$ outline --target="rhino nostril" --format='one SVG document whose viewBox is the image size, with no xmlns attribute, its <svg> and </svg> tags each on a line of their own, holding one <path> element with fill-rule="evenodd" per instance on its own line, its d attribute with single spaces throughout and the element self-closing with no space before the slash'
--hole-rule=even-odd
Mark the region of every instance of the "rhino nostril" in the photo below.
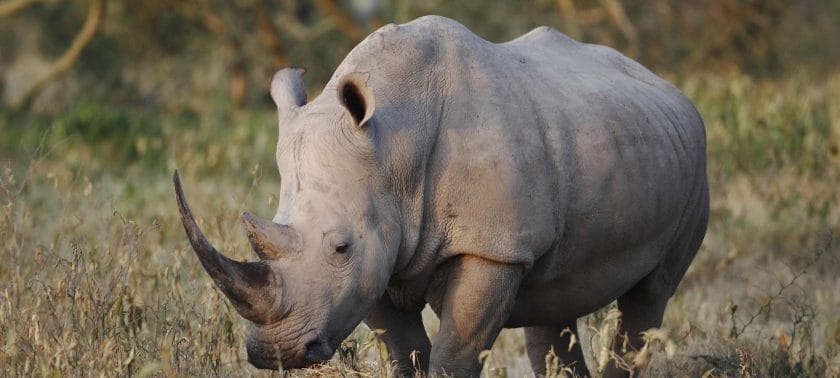
<svg viewBox="0 0 840 378">
<path fill-rule="evenodd" d="M 306 346 L 306 350 L 304 358 L 309 362 L 312 363 L 320 362 L 328 360 L 332 357 L 333 352 L 327 343 L 319 338 L 309 342 Z"/>
</svg>

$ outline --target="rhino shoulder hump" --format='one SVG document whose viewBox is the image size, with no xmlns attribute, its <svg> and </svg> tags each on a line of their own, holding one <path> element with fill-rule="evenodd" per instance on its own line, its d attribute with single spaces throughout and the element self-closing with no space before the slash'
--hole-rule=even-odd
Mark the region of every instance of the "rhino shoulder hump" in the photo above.
<svg viewBox="0 0 840 378">
<path fill-rule="evenodd" d="M 542 44 L 547 43 L 557 45 L 577 46 L 581 44 L 558 30 L 547 26 L 540 26 L 508 42 L 510 44 L 535 43 Z"/>
<path fill-rule="evenodd" d="M 370 35 L 353 49 L 338 68 L 332 78 L 331 84 L 342 75 L 356 70 L 366 72 L 376 72 L 375 79 L 379 77 L 391 77 L 384 84 L 393 85 L 401 80 L 402 82 L 414 80 L 411 76 L 421 72 L 428 71 L 433 67 L 447 67 L 447 61 L 457 57 L 463 49 L 471 50 L 475 46 L 482 46 L 488 43 L 454 20 L 439 16 L 425 16 L 405 24 L 396 25 L 392 24 L 386 25 Z"/>
<path fill-rule="evenodd" d="M 475 36 L 472 32 L 463 25 L 454 20 L 445 17 L 432 15 L 419 18 L 407 23 L 398 25 L 394 24 L 388 24 L 381 27 L 369 36 L 363 43 L 385 38 L 393 40 L 395 42 L 405 42 L 406 37 L 413 40 L 436 39 L 445 39 L 452 38 L 459 39 L 465 36 Z"/>
</svg>

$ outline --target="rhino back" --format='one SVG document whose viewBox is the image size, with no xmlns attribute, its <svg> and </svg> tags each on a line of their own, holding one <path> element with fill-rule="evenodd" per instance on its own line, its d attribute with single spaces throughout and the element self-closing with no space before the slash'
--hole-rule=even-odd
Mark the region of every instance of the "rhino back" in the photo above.
<svg viewBox="0 0 840 378">
<path fill-rule="evenodd" d="M 578 43 L 550 28 L 539 28 L 505 45 L 515 53 L 525 56 L 523 65 L 534 64 L 521 79 L 538 97 L 537 113 L 554 124 L 547 125 L 547 144 L 558 148 L 556 164 L 562 172 L 558 176 L 569 189 L 564 208 L 562 237 L 551 254 L 545 254 L 532 275 L 533 280 L 573 274 L 572 269 L 581 272 L 580 267 L 596 266 L 599 271 L 618 270 L 646 272 L 659 261 L 682 231 L 687 219 L 701 214 L 707 186 L 705 160 L 705 130 L 698 112 L 681 92 L 637 63 L 608 47 Z"/>
<path fill-rule="evenodd" d="M 370 82 L 377 96 L 376 124 L 379 152 L 408 211 L 404 248 L 417 248 L 421 262 L 440 261 L 454 254 L 474 254 L 497 261 L 535 266 L 533 280 L 545 280 L 606 254 L 617 264 L 636 264 L 642 271 L 662 257 L 656 254 L 628 255 L 633 247 L 653 243 L 666 244 L 679 229 L 680 219 L 705 183 L 705 136 L 702 122 L 693 106 L 677 89 L 613 49 L 579 43 L 550 28 L 539 28 L 509 43 L 495 44 L 481 39 L 456 22 L 440 17 L 424 17 L 406 25 L 383 27 L 354 49 L 337 71 L 328 88 L 345 72 L 372 71 Z"/>
</svg>

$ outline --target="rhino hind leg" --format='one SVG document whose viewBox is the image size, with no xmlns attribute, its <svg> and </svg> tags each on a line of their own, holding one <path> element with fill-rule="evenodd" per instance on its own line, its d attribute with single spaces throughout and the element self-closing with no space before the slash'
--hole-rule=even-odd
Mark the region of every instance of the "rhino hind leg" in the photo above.
<svg viewBox="0 0 840 378">
<path fill-rule="evenodd" d="M 686 213 L 680 233 L 671 247 L 655 269 L 627 292 L 617 299 L 617 305 L 622 314 L 618 332 L 619 338 L 614 343 L 614 351 L 618 356 L 622 356 L 625 336 L 630 350 L 638 351 L 645 345 L 641 333 L 653 328 L 660 327 L 667 302 L 671 298 L 700 247 L 706 232 L 709 213 L 708 191 L 704 187 L 698 194 L 699 198 L 695 206 Z M 614 377 L 629 376 L 631 372 L 618 367 L 614 362 L 607 366 L 604 377 Z M 641 367 L 636 366 L 631 376 L 639 376 Z M 631 365 L 634 361 L 624 361 Z"/>
<path fill-rule="evenodd" d="M 553 326 L 526 327 L 525 332 L 527 351 L 535 376 L 540 377 L 546 376 L 547 368 L 546 358 L 550 350 L 553 350 L 559 361 L 558 366 L 564 366 L 573 369 L 575 376 L 589 376 L 580 342 L 572 342 L 572 335 L 578 335 L 576 321 L 572 321 Z"/>
<path fill-rule="evenodd" d="M 616 356 L 624 359 L 620 363 L 614 359 L 608 364 L 603 377 L 616 377 L 639 376 L 641 366 L 633 367 L 634 360 L 625 352 L 638 351 L 645 345 L 641 334 L 652 328 L 658 328 L 661 324 L 665 308 L 670 295 L 663 290 L 657 290 L 651 287 L 648 282 L 649 276 L 626 293 L 617 299 L 618 308 L 622 313 L 616 338 L 613 342 L 613 350 Z"/>
<path fill-rule="evenodd" d="M 622 312 L 616 338 L 613 342 L 613 353 L 624 360 L 619 363 L 614 359 L 607 366 L 603 377 L 620 377 L 639 376 L 644 373 L 645 366 L 634 366 L 633 358 L 625 353 L 633 351 L 639 352 L 644 345 L 642 333 L 652 328 L 660 327 L 668 300 L 673 294 L 679 279 L 678 277 L 675 284 L 670 284 L 668 277 L 673 277 L 675 268 L 666 270 L 666 263 L 661 265 L 627 292 L 617 299 L 618 309 Z"/>
</svg>

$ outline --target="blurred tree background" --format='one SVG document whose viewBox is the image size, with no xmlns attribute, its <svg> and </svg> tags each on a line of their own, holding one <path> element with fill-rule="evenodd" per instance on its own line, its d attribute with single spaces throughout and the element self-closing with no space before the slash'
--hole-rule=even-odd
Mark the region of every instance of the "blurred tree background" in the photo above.
<svg viewBox="0 0 840 378">
<path fill-rule="evenodd" d="M 203 113 L 219 107 L 231 109 L 269 106 L 267 86 L 273 72 L 284 65 L 306 67 L 308 86 L 317 91 L 347 52 L 368 34 L 388 22 L 402 23 L 426 14 L 440 14 L 458 20 L 486 39 L 498 42 L 510 40 L 539 25 L 552 26 L 582 41 L 611 45 L 655 71 L 673 75 L 689 75 L 699 70 L 767 77 L 783 75 L 799 70 L 822 72 L 836 68 L 840 58 L 840 3 L 829 0 L 725 0 L 702 2 L 674 0 L 619 1 L 615 0 L 428 1 L 390 0 L 194 0 L 150 0 L 141 2 L 120 0 L 7 0 L 0 2 L 0 101 L 6 108 L 58 113 L 81 103 L 94 102 L 158 112 Z"/>
<path fill-rule="evenodd" d="M 105 375 L 227 376 L 256 374 L 245 361 L 243 343 L 246 328 L 205 276 L 184 237 L 174 205 L 170 176 L 177 167 L 208 237 L 237 259 L 248 258 L 250 248 L 236 225 L 239 214 L 248 209 L 268 218 L 277 206 L 278 176 L 274 160 L 278 119 L 267 88 L 274 71 L 285 66 L 305 67 L 310 99 L 317 95 L 343 57 L 364 37 L 385 23 L 403 23 L 430 13 L 454 18 L 490 42 L 508 41 L 540 25 L 553 26 L 579 40 L 612 46 L 679 86 L 695 104 L 706 122 L 712 215 L 704 245 L 667 309 L 664 327 L 672 333 L 650 376 L 840 376 L 840 242 L 840 100 L 840 0 L 522 0 L 518 1 L 374 0 L 0 0 L 0 341 L 0 372 L 16 376 L 84 376 L 97 371 Z M 492 363 L 518 377 L 528 373 L 522 335 L 509 333 L 497 342 Z M 375 338 L 361 326 L 349 341 L 368 346 Z M 371 376 L 368 365 L 336 365 Z M 599 344 L 590 337 L 584 344 L 610 346 L 609 337 Z M 587 321 L 603 321 L 603 312 Z"/>
</svg>

